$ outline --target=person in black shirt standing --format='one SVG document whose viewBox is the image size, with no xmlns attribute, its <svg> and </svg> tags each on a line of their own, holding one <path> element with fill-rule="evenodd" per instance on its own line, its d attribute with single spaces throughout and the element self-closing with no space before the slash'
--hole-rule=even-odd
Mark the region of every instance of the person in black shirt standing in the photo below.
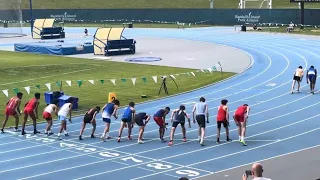
<svg viewBox="0 0 320 180">
<path fill-rule="evenodd" d="M 136 115 L 134 119 L 134 121 L 139 127 L 139 134 L 137 142 L 140 144 L 141 144 L 145 143 L 143 141 L 143 137 L 144 129 L 146 125 L 149 121 L 150 119 L 150 115 L 146 114 L 148 113 L 142 112 L 137 114 Z"/>
<path fill-rule="evenodd" d="M 180 108 L 173 111 L 171 117 L 172 127 L 170 135 L 170 141 L 168 145 L 171 146 L 173 143 L 173 139 L 176 127 L 180 124 L 181 124 L 182 131 L 183 137 L 183 142 L 186 142 L 186 135 L 185 122 L 185 118 L 189 119 L 188 120 L 189 126 L 190 129 L 191 127 L 190 118 L 185 110 L 185 106 L 183 105 L 181 105 Z"/>
<path fill-rule="evenodd" d="M 86 126 L 87 122 L 88 123 L 92 124 L 93 128 L 92 131 L 91 138 L 95 138 L 94 134 L 96 127 L 96 123 L 95 119 L 96 115 L 100 112 L 100 107 L 98 106 L 94 107 L 96 108 L 92 108 L 88 110 L 84 116 L 83 122 L 82 124 L 82 128 L 80 132 L 79 140 L 82 140 L 82 135 Z"/>
</svg>

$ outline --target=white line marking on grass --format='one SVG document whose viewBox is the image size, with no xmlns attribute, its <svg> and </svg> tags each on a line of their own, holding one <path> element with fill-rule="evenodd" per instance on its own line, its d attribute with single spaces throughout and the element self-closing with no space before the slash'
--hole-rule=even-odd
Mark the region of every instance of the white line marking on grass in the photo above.
<svg viewBox="0 0 320 180">
<path fill-rule="evenodd" d="M 320 147 L 320 145 L 315 145 L 317 146 L 314 146 L 306 148 L 291 152 L 268 158 L 260 160 L 254 161 L 252 161 L 252 162 L 237 166 L 230 168 L 225 169 L 220 171 L 217 171 L 213 173 L 214 174 L 216 174 L 227 171 L 231 170 L 245 166 L 251 165 L 256 162 L 261 162 L 270 160 L 281 157 L 297 153 L 311 149 L 318 148 Z M 205 175 L 190 179 L 191 180 L 200 178 L 205 177 L 211 175 L 213 175 L 211 174 L 207 175 Z"/>
<path fill-rule="evenodd" d="M 320 128 L 316 128 L 309 131 L 292 136 L 286 137 L 288 138 L 283 139 L 280 141 L 268 143 L 263 145 L 252 148 L 251 148 L 241 151 L 234 153 L 229 154 L 224 156 L 219 156 L 221 157 L 214 158 L 204 161 L 196 163 L 191 164 L 184 167 L 188 167 L 200 164 L 207 162 L 212 161 L 219 159 L 220 159 L 231 156 L 240 154 L 246 152 L 258 149 L 271 145 L 288 140 L 304 135 L 312 132 L 320 130 Z M 142 179 L 147 177 L 154 176 L 160 174 L 164 174 L 166 172 L 178 169 L 180 168 L 175 168 L 173 169 L 167 170 L 160 172 L 143 176 L 136 178 L 131 179 L 131 180 L 135 180 Z"/>
</svg>

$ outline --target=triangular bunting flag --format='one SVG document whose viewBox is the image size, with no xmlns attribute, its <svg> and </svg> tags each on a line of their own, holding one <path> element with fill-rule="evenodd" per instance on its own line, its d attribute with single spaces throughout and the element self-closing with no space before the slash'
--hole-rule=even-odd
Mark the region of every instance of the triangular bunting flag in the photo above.
<svg viewBox="0 0 320 180">
<path fill-rule="evenodd" d="M 40 85 L 36 85 L 37 88 L 40 89 Z"/>
<path fill-rule="evenodd" d="M 201 71 L 204 73 L 206 72 L 202 69 Z"/>
<path fill-rule="evenodd" d="M 18 88 L 14 88 L 13 90 L 16 95 L 19 91 L 19 89 Z"/>
<path fill-rule="evenodd" d="M 88 80 L 90 83 L 94 85 L 94 80 Z"/>
<path fill-rule="evenodd" d="M 28 94 L 30 94 L 30 86 L 26 87 L 24 87 Z"/>
<path fill-rule="evenodd" d="M 126 83 L 127 79 L 126 78 L 122 78 L 121 81 L 124 83 Z"/>
<path fill-rule="evenodd" d="M 157 76 L 152 76 L 153 79 L 156 84 L 157 82 Z"/>
<path fill-rule="evenodd" d="M 9 90 L 2 90 L 3 93 L 8 97 L 9 96 L 8 91 Z"/>
<path fill-rule="evenodd" d="M 131 78 L 133 84 L 134 86 L 136 82 L 136 78 Z"/>
<path fill-rule="evenodd" d="M 111 81 L 115 86 L 116 84 L 116 79 L 111 79 Z"/>
<path fill-rule="evenodd" d="M 142 80 L 145 82 L 143 83 L 147 83 L 147 78 L 146 77 L 142 77 Z"/>
<path fill-rule="evenodd" d="M 214 67 L 213 65 L 212 70 L 216 70 L 215 71 L 217 70 L 215 65 Z"/>
<path fill-rule="evenodd" d="M 174 75 L 170 75 L 170 77 L 173 77 L 171 78 L 176 79 Z"/>
<path fill-rule="evenodd" d="M 83 82 L 82 80 L 77 80 L 78 85 L 80 88 Z"/>
<path fill-rule="evenodd" d="M 195 76 L 194 72 L 191 72 L 192 75 Z"/>
<path fill-rule="evenodd" d="M 51 90 L 51 83 L 44 84 L 47 86 L 47 87 L 50 92 Z"/>
<path fill-rule="evenodd" d="M 211 73 L 212 73 L 213 69 L 211 68 L 206 69 Z"/>
<path fill-rule="evenodd" d="M 104 80 L 100 80 L 100 83 L 103 84 L 104 84 Z"/>
<path fill-rule="evenodd" d="M 72 82 L 68 80 L 68 81 L 65 82 L 71 87 L 71 84 Z"/>
<path fill-rule="evenodd" d="M 189 72 L 188 71 L 187 75 L 191 76 Z"/>
<path fill-rule="evenodd" d="M 61 81 L 57 81 L 59 82 L 56 82 L 56 85 L 59 87 L 61 87 Z"/>
</svg>

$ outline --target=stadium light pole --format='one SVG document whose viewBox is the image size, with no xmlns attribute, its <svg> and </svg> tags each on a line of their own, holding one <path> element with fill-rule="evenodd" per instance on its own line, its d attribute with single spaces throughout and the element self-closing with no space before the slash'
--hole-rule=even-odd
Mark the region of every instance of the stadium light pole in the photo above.
<svg viewBox="0 0 320 180">
<path fill-rule="evenodd" d="M 29 4 L 30 8 L 29 6 L 30 10 L 30 20 L 31 32 L 32 38 L 33 36 L 33 32 L 32 34 L 33 30 L 33 15 L 32 4 L 32 0 L 29 0 Z"/>
</svg>

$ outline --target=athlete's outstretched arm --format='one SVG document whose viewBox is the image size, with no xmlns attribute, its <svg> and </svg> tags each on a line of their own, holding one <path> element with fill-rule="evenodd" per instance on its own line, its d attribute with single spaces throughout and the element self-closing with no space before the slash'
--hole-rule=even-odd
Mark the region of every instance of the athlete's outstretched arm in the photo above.
<svg viewBox="0 0 320 180">
<path fill-rule="evenodd" d="M 189 126 L 190 129 L 191 127 L 191 121 L 189 116 L 187 112 L 185 110 L 185 116 L 188 120 Z"/>
<path fill-rule="evenodd" d="M 207 119 L 207 123 L 209 123 L 209 117 L 208 104 L 205 105 L 205 110 Z"/>
<path fill-rule="evenodd" d="M 247 114 L 246 112 L 248 118 L 249 115 L 250 109 L 250 108 L 251 107 L 247 106 Z"/>
<path fill-rule="evenodd" d="M 192 112 L 193 114 L 193 121 L 195 124 L 195 114 L 196 106 L 195 104 Z"/>
<path fill-rule="evenodd" d="M 147 116 L 145 124 L 146 125 L 149 121 L 151 117 L 148 113 L 146 116 Z"/>
<path fill-rule="evenodd" d="M 114 105 L 114 110 L 111 116 L 113 116 L 117 119 L 118 118 L 116 112 L 117 114 L 118 106 L 116 105 Z"/>
<path fill-rule="evenodd" d="M 105 109 L 107 105 L 107 104 L 103 106 L 102 110 L 106 110 Z"/>
<path fill-rule="evenodd" d="M 70 104 L 69 107 L 69 120 L 72 124 L 71 116 L 72 117 L 71 113 L 72 115 L 72 108 L 73 104 Z"/>
<path fill-rule="evenodd" d="M 56 116 L 58 116 L 58 108 L 55 104 L 54 109 Z"/>
<path fill-rule="evenodd" d="M 36 104 L 35 110 L 36 118 L 39 119 L 38 112 L 39 103 L 41 102 L 37 101 Z"/>
<path fill-rule="evenodd" d="M 228 122 L 229 120 L 229 109 L 227 105 L 226 107 L 226 116 Z"/>
<path fill-rule="evenodd" d="M 93 121 L 93 119 L 94 121 L 97 114 L 97 111 L 96 111 L 93 116 L 92 121 L 91 119 L 91 124 Z"/>
</svg>

